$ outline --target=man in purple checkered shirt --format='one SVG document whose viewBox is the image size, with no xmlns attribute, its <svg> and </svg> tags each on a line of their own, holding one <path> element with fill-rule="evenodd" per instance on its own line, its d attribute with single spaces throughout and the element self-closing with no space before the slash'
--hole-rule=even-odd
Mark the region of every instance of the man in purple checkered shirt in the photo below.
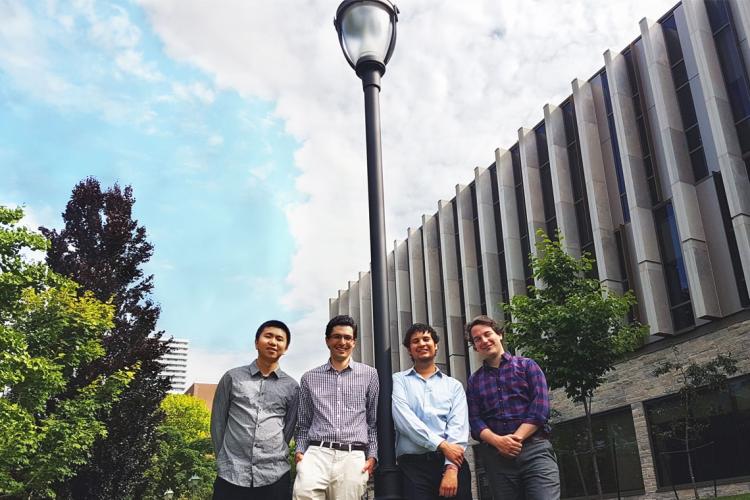
<svg viewBox="0 0 750 500">
<path fill-rule="evenodd" d="M 503 332 L 497 323 L 487 316 L 478 316 L 466 326 L 467 339 L 483 359 L 484 363 L 469 379 L 467 385 L 467 396 L 471 434 L 477 440 L 481 442 L 479 454 L 486 471 L 495 500 L 551 500 L 560 498 L 560 483 L 557 463 L 549 438 L 549 409 L 548 388 L 544 374 L 535 361 L 505 352 L 502 342 Z"/>
</svg>

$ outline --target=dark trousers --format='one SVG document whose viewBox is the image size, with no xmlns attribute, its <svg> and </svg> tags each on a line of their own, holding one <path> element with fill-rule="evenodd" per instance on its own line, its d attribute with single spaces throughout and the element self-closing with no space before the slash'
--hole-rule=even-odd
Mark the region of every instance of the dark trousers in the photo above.
<svg viewBox="0 0 750 500">
<path fill-rule="evenodd" d="M 536 439 L 532 438 L 524 442 L 520 455 L 514 458 L 508 458 L 500 455 L 496 449 L 484 443 L 479 447 L 481 457 L 492 492 L 493 500 L 560 500 L 560 481 L 557 461 L 551 443 L 546 439 Z"/>
<path fill-rule="evenodd" d="M 403 455 L 398 458 L 398 465 L 403 474 L 403 486 L 404 498 L 408 500 L 447 500 L 439 495 L 439 489 L 443 474 L 445 459 L 441 453 L 428 453 L 423 455 Z M 458 490 L 456 496 L 451 498 L 457 500 L 472 500 L 470 467 L 465 460 L 458 472 Z"/>
<path fill-rule="evenodd" d="M 244 487 L 233 484 L 219 477 L 217 477 L 214 483 L 213 500 L 291 500 L 291 486 L 290 473 L 286 472 L 279 480 L 272 484 L 260 487 Z"/>
</svg>

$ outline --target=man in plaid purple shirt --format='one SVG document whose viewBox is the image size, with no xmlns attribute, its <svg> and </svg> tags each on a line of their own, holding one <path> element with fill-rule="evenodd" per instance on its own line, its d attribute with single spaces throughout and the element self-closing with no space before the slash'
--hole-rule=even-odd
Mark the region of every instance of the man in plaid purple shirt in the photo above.
<svg viewBox="0 0 750 500">
<path fill-rule="evenodd" d="M 544 374 L 535 361 L 505 352 L 502 342 L 503 331 L 496 322 L 487 316 L 478 316 L 466 326 L 467 339 L 484 360 L 483 366 L 470 376 L 467 385 L 467 396 L 471 434 L 477 440 L 481 442 L 480 455 L 488 476 L 494 499 L 552 500 L 560 498 L 560 482 L 556 458 L 549 440 L 549 407 L 548 388 Z"/>
</svg>

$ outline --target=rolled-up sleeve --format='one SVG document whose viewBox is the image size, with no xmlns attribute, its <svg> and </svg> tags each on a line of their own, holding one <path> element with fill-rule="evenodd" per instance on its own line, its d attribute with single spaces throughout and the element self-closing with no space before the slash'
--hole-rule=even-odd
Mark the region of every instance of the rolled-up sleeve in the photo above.
<svg viewBox="0 0 750 500">
<path fill-rule="evenodd" d="M 547 382 L 544 373 L 535 361 L 528 359 L 526 369 L 526 376 L 529 389 L 529 403 L 526 416 L 523 420 L 523 423 L 532 424 L 542 428 L 548 420 L 550 408 Z"/>
<path fill-rule="evenodd" d="M 481 399 L 480 382 L 478 374 L 476 374 L 469 378 L 467 385 L 467 400 L 469 419 L 469 424 L 472 436 L 475 440 L 480 441 L 479 436 L 483 430 L 489 427 L 485 421 L 481 417 L 482 411 L 481 413 L 482 404 Z"/>
</svg>

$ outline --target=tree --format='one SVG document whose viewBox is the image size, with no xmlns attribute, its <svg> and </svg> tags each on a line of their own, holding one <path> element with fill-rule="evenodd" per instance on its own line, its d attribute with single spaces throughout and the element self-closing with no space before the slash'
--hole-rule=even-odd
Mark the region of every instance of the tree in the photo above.
<svg viewBox="0 0 750 500">
<path fill-rule="evenodd" d="M 133 376 L 133 369 L 120 369 L 70 390 L 70 382 L 78 369 L 99 359 L 105 354 L 101 339 L 113 325 L 113 307 L 96 299 L 91 293 L 80 293 L 77 284 L 50 271 L 44 263 L 31 263 L 23 257 L 24 252 L 46 250 L 47 242 L 43 237 L 17 225 L 24 211 L 0 206 L 0 498 L 53 497 L 52 485 L 71 476 L 76 467 L 88 460 L 94 440 L 107 434 L 105 427 L 97 417 L 100 412 L 110 407 Z"/>
<path fill-rule="evenodd" d="M 693 462 L 691 456 L 692 451 L 691 444 L 698 440 L 707 426 L 705 417 L 701 418 L 696 415 L 694 409 L 696 402 L 700 396 L 712 392 L 722 392 L 728 389 L 728 377 L 734 375 L 737 371 L 737 361 L 730 355 L 718 354 L 714 359 L 701 363 L 684 360 L 675 347 L 673 351 L 673 360 L 666 360 L 657 365 L 652 374 L 657 377 L 669 374 L 673 374 L 679 386 L 679 405 L 675 408 L 669 408 L 673 418 L 672 425 L 659 431 L 659 435 L 678 441 L 687 457 L 688 470 L 695 499 L 700 499 L 695 478 Z"/>
<path fill-rule="evenodd" d="M 67 483 L 59 485 L 58 494 L 63 497 L 107 499 L 141 497 L 146 486 L 144 474 L 156 449 L 156 429 L 162 418 L 159 406 L 169 387 L 169 382 L 160 376 L 161 367 L 158 360 L 169 348 L 158 340 L 163 332 L 155 332 L 160 309 L 152 300 L 153 276 L 144 274 L 142 267 L 152 257 L 153 247 L 147 240 L 145 228 L 132 218 L 132 210 L 135 200 L 130 186 L 121 189 L 117 184 L 103 192 L 97 179 L 88 178 L 76 185 L 63 215 L 64 228 L 59 231 L 39 228 L 51 242 L 46 262 L 52 269 L 74 280 L 100 300 L 110 301 L 114 308 L 114 327 L 104 339 L 105 355 L 77 371 L 71 389 L 87 385 L 93 380 L 137 363 L 141 366 L 134 379 L 115 406 L 102 415 L 108 430 L 107 435 L 96 442 L 91 460 Z"/>
<path fill-rule="evenodd" d="M 149 484 L 145 498 L 156 500 L 163 498 L 163 493 L 169 489 L 173 490 L 176 498 L 207 499 L 211 497 L 212 481 L 215 476 L 215 462 L 210 436 L 210 413 L 201 400 L 189 395 L 170 394 L 162 401 L 161 408 L 165 415 L 164 422 L 158 427 L 158 451 L 153 458 L 151 467 L 146 474 Z M 194 480 L 197 484 L 191 485 L 191 479 L 195 477 L 200 478 Z"/>
<path fill-rule="evenodd" d="M 598 280 L 589 277 L 593 262 L 585 253 L 579 260 L 563 251 L 560 235 L 555 242 L 541 231 L 537 234 L 542 238 L 536 256 L 530 256 L 534 278 L 544 285 L 538 288 L 531 285 L 527 296 L 515 296 L 506 308 L 512 318 L 509 330 L 509 342 L 537 361 L 545 372 L 551 389 L 563 388 L 569 399 L 584 406 L 588 451 L 591 455 L 597 492 L 602 498 L 601 482 L 596 457 L 591 424 L 591 405 L 595 390 L 603 383 L 605 376 L 622 356 L 639 345 L 645 334 L 644 327 L 637 323 L 628 324 L 625 317 L 629 309 L 635 302 L 635 296 L 629 291 L 621 296 L 610 292 L 602 287 Z"/>
</svg>

